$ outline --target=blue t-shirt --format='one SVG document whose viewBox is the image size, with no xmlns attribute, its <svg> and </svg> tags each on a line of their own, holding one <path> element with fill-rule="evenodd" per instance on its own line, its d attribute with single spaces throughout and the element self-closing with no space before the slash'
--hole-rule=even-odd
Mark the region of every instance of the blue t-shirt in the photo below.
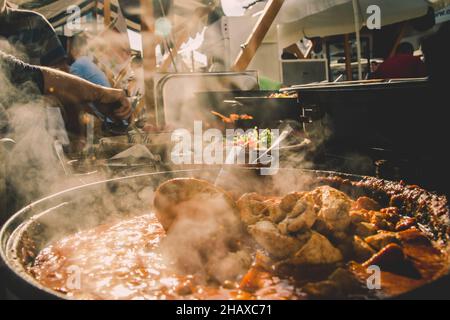
<svg viewBox="0 0 450 320">
<path fill-rule="evenodd" d="M 93 62 L 88 56 L 84 56 L 79 58 L 71 65 L 70 69 L 70 73 L 86 80 L 92 83 L 106 87 L 112 87 L 106 76 L 104 72 L 96 65 Z"/>
</svg>

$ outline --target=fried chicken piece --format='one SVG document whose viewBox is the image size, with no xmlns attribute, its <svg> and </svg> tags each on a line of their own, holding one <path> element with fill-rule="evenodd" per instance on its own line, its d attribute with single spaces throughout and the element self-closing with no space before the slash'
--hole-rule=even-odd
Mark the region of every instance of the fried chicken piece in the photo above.
<svg viewBox="0 0 450 320">
<path fill-rule="evenodd" d="M 285 196 L 281 199 L 280 207 L 283 211 L 287 212 L 291 212 L 294 208 L 294 207 L 297 203 L 297 201 L 301 199 L 306 193 L 304 192 L 293 192 Z"/>
<path fill-rule="evenodd" d="M 315 207 L 314 199 L 311 194 L 305 194 L 301 199 L 297 200 L 297 202 L 290 213 L 287 214 L 287 218 L 281 223 L 279 227 L 282 232 L 286 234 L 291 233 L 295 233 L 300 231 L 307 230 L 311 229 L 317 219 L 317 215 Z"/>
<path fill-rule="evenodd" d="M 272 222 L 276 224 L 277 224 L 284 220 L 286 216 L 286 212 L 283 211 L 280 207 L 280 200 L 278 199 L 269 199 L 264 202 L 268 211 L 267 213 L 268 215 L 268 219 Z"/>
<path fill-rule="evenodd" d="M 331 231 L 345 231 L 349 226 L 351 222 L 350 211 L 352 204 L 352 200 L 345 194 L 333 188 L 326 186 L 318 188 L 312 192 L 316 200 L 316 203 L 320 206 L 320 210 L 318 214 L 319 219 L 323 221 L 329 229 Z"/>
<path fill-rule="evenodd" d="M 237 202 L 237 206 L 239 210 L 241 220 L 246 226 L 252 225 L 258 222 L 258 221 L 267 220 L 266 211 L 268 205 L 264 203 L 265 199 L 264 197 L 256 193 L 247 193 L 242 196 Z"/>
<path fill-rule="evenodd" d="M 343 257 L 339 249 L 335 248 L 326 237 L 316 232 L 312 232 L 312 234 L 309 240 L 300 250 L 296 252 L 294 257 L 292 258 L 290 262 L 297 265 L 312 265 L 329 264 L 333 264 L 342 261 Z"/>
<path fill-rule="evenodd" d="M 248 230 L 258 244 L 262 247 L 272 256 L 278 259 L 286 259 L 295 254 L 305 243 L 298 239 L 281 234 L 279 230 L 276 225 L 269 221 L 260 221 L 253 225 L 249 226 Z"/>
<path fill-rule="evenodd" d="M 280 222 L 285 219 L 286 213 L 280 207 L 280 199 L 276 197 L 265 197 L 255 193 L 244 194 L 237 202 L 237 206 L 239 210 L 241 219 L 247 226 L 252 225 L 260 221 L 270 221 L 276 224 Z"/>
</svg>

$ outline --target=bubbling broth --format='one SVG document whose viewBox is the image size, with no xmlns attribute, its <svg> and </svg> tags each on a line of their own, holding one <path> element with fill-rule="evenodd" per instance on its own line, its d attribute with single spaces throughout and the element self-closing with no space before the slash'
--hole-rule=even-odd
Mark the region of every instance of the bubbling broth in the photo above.
<svg viewBox="0 0 450 320">
<path fill-rule="evenodd" d="M 162 241 L 166 235 L 165 231 L 153 213 L 149 213 L 144 215 L 127 220 L 98 227 L 92 230 L 81 232 L 63 239 L 44 249 L 38 256 L 30 272 L 42 285 L 76 299 L 243 299 L 262 299 L 266 298 L 275 299 L 295 299 L 301 297 L 289 280 L 282 280 L 275 276 L 264 279 L 266 289 L 262 292 L 251 292 L 241 289 L 239 282 L 228 282 L 222 285 L 211 283 L 206 283 L 194 275 L 180 275 L 173 266 L 165 260 L 159 249 Z"/>
</svg>

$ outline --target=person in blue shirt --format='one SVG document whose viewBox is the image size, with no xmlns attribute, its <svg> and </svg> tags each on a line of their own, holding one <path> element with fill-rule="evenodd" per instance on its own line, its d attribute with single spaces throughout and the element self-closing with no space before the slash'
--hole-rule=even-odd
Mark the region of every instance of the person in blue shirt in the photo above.
<svg viewBox="0 0 450 320">
<path fill-rule="evenodd" d="M 112 86 L 105 73 L 94 63 L 93 58 L 88 55 L 88 42 L 86 37 L 83 33 L 79 33 L 71 39 L 69 54 L 71 61 L 73 61 L 70 67 L 70 73 L 94 84 L 109 88 L 113 87 Z M 93 103 L 89 103 L 88 108 L 99 118 L 103 121 L 104 130 L 108 131 L 108 129 L 114 122 L 113 120 L 101 112 L 97 106 Z M 81 127 L 76 127 L 71 130 L 80 136 L 84 130 L 83 124 L 80 124 Z"/>
<path fill-rule="evenodd" d="M 132 112 L 130 103 L 123 90 L 110 88 L 105 87 L 91 83 L 80 78 L 55 69 L 27 64 L 13 56 L 7 54 L 0 50 L 0 102 L 7 106 L 11 103 L 20 101 L 21 97 L 25 95 L 25 99 L 32 99 L 40 95 L 47 95 L 55 97 L 60 102 L 59 106 L 66 109 L 72 107 L 79 113 L 80 109 L 75 107 L 89 103 L 95 103 L 101 112 L 109 117 L 118 120 L 128 119 Z"/>
<path fill-rule="evenodd" d="M 88 54 L 87 49 L 88 45 L 86 37 L 82 34 L 78 34 L 71 39 L 70 57 L 73 61 L 70 67 L 70 73 L 86 80 L 92 83 L 106 87 L 111 87 L 111 84 L 108 79 L 105 73 L 94 63 L 92 58 Z"/>
</svg>

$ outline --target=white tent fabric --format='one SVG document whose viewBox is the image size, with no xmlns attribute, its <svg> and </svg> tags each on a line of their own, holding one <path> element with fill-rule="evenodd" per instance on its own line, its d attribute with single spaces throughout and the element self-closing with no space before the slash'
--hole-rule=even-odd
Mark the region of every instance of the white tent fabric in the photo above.
<svg viewBox="0 0 450 320">
<path fill-rule="evenodd" d="M 276 22 L 279 29 L 279 39 L 281 47 L 287 47 L 305 36 L 310 37 L 322 37 L 355 32 L 354 14 L 352 0 L 286 0 Z M 360 9 L 360 19 L 359 24 L 362 28 L 366 23 L 369 14 L 366 13 L 368 7 L 375 4 L 381 8 L 381 22 L 383 26 L 419 17 L 425 15 L 430 5 L 429 1 L 425 0 L 358 0 Z"/>
</svg>

